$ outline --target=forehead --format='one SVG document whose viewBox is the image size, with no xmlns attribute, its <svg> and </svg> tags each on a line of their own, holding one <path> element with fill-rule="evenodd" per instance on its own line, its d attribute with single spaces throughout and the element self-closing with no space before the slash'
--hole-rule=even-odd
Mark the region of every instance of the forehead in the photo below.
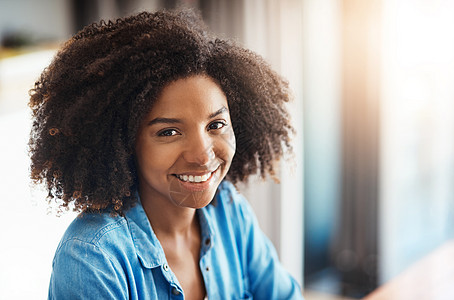
<svg viewBox="0 0 454 300">
<path fill-rule="evenodd" d="M 165 86 L 156 100 L 150 112 L 149 117 L 156 117 L 164 115 L 167 117 L 177 117 L 181 118 L 188 117 L 193 117 L 201 115 L 208 115 L 224 107 L 228 108 L 227 98 L 222 90 L 216 82 L 210 77 L 203 75 L 196 75 L 190 77 L 176 80 Z"/>
</svg>

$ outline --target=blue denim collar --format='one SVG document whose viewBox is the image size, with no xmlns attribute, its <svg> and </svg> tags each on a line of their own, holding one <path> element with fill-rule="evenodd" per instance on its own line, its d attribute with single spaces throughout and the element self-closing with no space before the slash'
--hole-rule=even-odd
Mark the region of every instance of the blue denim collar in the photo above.
<svg viewBox="0 0 454 300">
<path fill-rule="evenodd" d="M 130 230 L 137 255 L 141 263 L 144 268 L 154 268 L 163 264 L 166 262 L 165 253 L 157 237 L 152 228 L 147 216 L 141 203 L 140 198 L 137 193 L 138 200 L 134 206 L 130 208 L 124 213 Z M 201 230 L 202 245 L 201 246 L 201 257 L 210 249 L 211 249 L 215 239 L 212 221 L 208 212 L 211 209 L 215 208 L 211 205 L 197 210 L 197 215 L 199 219 Z"/>
<path fill-rule="evenodd" d="M 125 212 L 125 216 L 131 233 L 136 252 L 143 267 L 148 268 L 153 268 L 164 264 L 166 261 L 165 255 L 163 249 L 154 232 L 147 217 L 139 198 L 139 201 Z"/>
</svg>

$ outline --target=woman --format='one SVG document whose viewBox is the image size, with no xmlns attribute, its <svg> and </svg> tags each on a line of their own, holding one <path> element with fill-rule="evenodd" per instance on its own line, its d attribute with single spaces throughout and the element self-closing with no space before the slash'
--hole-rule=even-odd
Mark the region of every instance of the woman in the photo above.
<svg viewBox="0 0 454 300">
<path fill-rule="evenodd" d="M 273 163 L 290 149 L 289 141 L 292 130 L 284 105 L 289 99 L 288 85 L 260 57 L 230 42 L 218 39 L 209 34 L 197 15 L 190 11 L 143 13 L 113 22 L 94 24 L 85 28 L 66 43 L 40 77 L 31 93 L 30 105 L 34 120 L 30 141 L 31 163 L 31 176 L 35 183 L 45 182 L 49 193 L 48 200 L 56 202 L 61 209 L 73 209 L 82 213 L 68 228 L 56 251 L 49 290 L 49 299 L 184 299 L 301 299 L 301 291 L 297 283 L 281 266 L 272 245 L 260 230 L 250 206 L 236 191 L 232 183 L 246 180 L 249 175 L 259 172 L 263 177 L 274 172 Z"/>
</svg>

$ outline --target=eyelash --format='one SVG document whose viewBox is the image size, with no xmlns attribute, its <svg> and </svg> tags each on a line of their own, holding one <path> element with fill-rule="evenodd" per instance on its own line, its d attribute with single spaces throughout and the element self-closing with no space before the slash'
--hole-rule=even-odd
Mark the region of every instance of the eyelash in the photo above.
<svg viewBox="0 0 454 300">
<path fill-rule="evenodd" d="M 163 137 L 167 137 L 174 136 L 177 134 L 168 134 L 166 133 L 173 132 L 178 133 L 178 131 L 174 129 L 165 129 L 163 130 L 158 132 L 157 135 Z"/>
<path fill-rule="evenodd" d="M 208 125 L 209 130 L 219 130 L 225 127 L 226 125 L 227 127 L 227 123 L 223 121 L 215 121 L 213 122 Z M 218 125 L 216 124 L 221 124 L 222 126 L 218 128 L 211 128 L 212 125 Z"/>
<path fill-rule="evenodd" d="M 209 131 L 214 130 L 219 130 L 227 126 L 227 123 L 223 121 L 214 121 L 208 125 L 208 129 Z M 157 133 L 158 136 L 163 137 L 169 137 L 173 136 L 178 135 L 179 132 L 175 129 L 165 129 Z M 220 124 L 222 126 L 218 127 L 212 128 L 213 125 L 218 125 Z"/>
</svg>

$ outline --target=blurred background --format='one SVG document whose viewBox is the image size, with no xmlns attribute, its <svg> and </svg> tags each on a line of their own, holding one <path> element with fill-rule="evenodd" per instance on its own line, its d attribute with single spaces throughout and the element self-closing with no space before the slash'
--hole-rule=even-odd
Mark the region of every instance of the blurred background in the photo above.
<svg viewBox="0 0 454 300">
<path fill-rule="evenodd" d="M 289 106 L 296 129 L 294 165 L 282 164 L 280 185 L 255 179 L 241 189 L 253 205 L 263 229 L 274 243 L 284 265 L 304 287 L 306 299 L 358 299 L 397 276 L 414 263 L 454 237 L 454 17 L 454 0 L 172 0 L 0 0 L 0 241 L 0 299 L 41 299 L 46 297 L 53 255 L 62 234 L 76 214 L 70 212 L 58 217 L 47 208 L 44 191 L 29 186 L 27 146 L 31 114 L 27 108 L 28 92 L 43 69 L 49 64 L 60 45 L 84 26 L 98 20 L 115 18 L 141 11 L 185 6 L 198 8 L 210 28 L 222 37 L 231 38 L 262 55 L 274 68 L 288 79 L 296 100 Z"/>
</svg>

